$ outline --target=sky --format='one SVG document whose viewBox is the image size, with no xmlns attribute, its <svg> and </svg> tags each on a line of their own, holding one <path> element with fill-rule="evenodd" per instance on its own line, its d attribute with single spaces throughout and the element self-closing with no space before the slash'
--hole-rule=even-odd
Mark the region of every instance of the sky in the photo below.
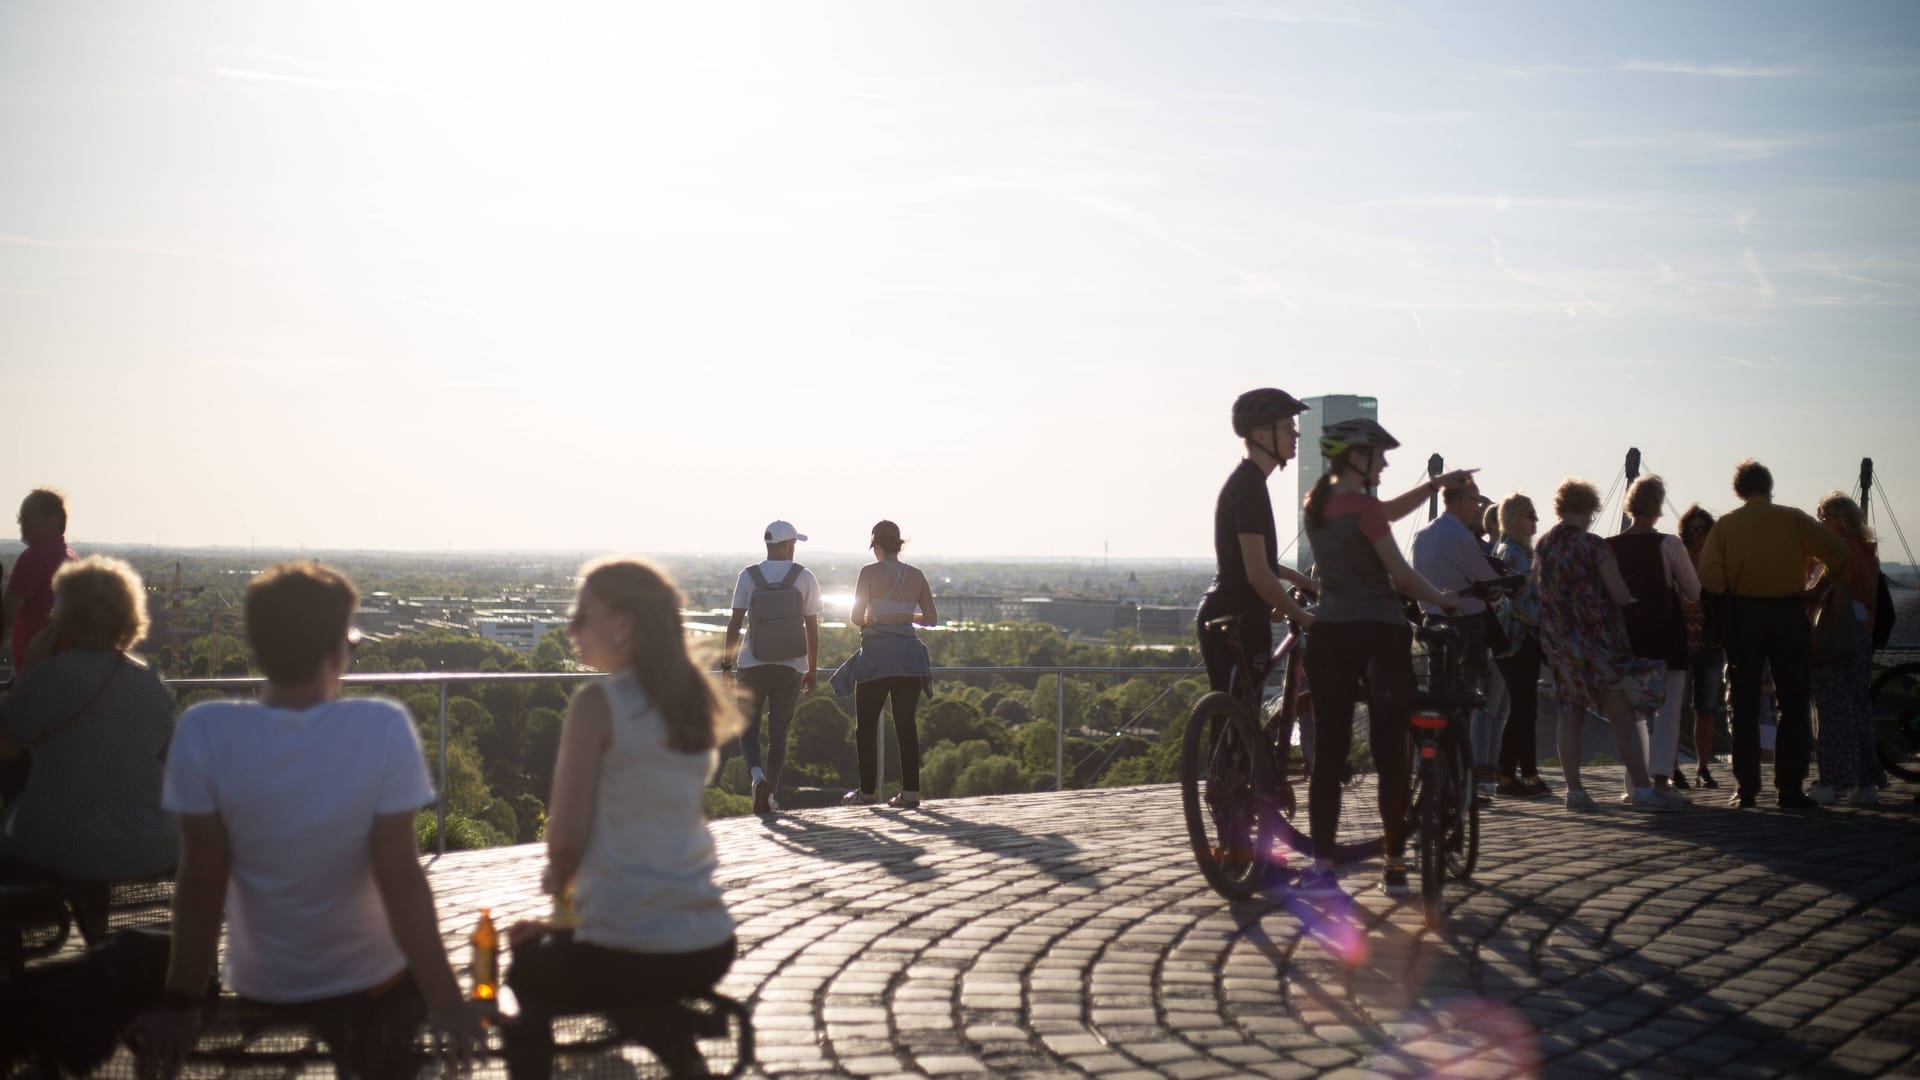
<svg viewBox="0 0 1920 1080">
<path fill-rule="evenodd" d="M 1601 5 L 1219 2 L 613 4 L 10 2 L 0 18 L 0 378 L 7 404 L 0 493 L 53 484 L 70 497 L 73 541 L 413 550 L 514 548 L 677 553 L 752 551 L 769 518 L 788 518 L 825 550 L 858 551 L 874 519 L 893 518 L 923 554 L 1207 558 L 1214 496 L 1242 450 L 1227 424 L 1233 396 L 1254 386 L 1378 396 L 1381 421 L 1403 442 L 1384 487 L 1412 487 L 1429 453 L 1480 468 L 1483 490 L 1547 498 L 1565 475 L 1608 484 L 1634 445 L 1678 504 L 1731 509 L 1730 467 L 1751 455 L 1772 465 L 1780 499 L 1808 506 L 1875 458 L 1892 509 L 1920 534 L 1920 6 L 1902 3 Z M 1286 542 L 1296 482 L 1272 482 Z"/>
</svg>

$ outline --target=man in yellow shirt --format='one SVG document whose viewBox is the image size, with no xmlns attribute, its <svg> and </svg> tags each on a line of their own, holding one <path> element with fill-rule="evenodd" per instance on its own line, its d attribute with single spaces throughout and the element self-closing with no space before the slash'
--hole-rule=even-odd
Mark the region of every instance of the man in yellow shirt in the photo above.
<svg viewBox="0 0 1920 1080">
<path fill-rule="evenodd" d="M 1727 598 L 1723 604 L 1732 718 L 1733 770 L 1739 786 L 1729 805 L 1756 806 L 1760 780 L 1759 720 L 1763 669 L 1770 663 L 1780 710 L 1775 783 L 1781 809 L 1813 809 L 1817 804 L 1803 793 L 1811 751 L 1810 693 L 1811 633 L 1805 597 L 1811 560 L 1821 562 L 1836 579 L 1844 575 L 1849 553 L 1843 541 L 1800 509 L 1775 505 L 1772 500 L 1773 479 L 1768 468 L 1749 458 L 1736 467 L 1732 487 L 1745 504 L 1718 519 L 1708 535 L 1698 569 L 1703 591 Z"/>
</svg>

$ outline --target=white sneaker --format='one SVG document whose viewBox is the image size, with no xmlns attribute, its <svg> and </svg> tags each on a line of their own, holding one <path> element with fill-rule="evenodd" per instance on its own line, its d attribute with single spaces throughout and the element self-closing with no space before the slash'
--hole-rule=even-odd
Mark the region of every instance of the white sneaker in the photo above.
<svg viewBox="0 0 1920 1080">
<path fill-rule="evenodd" d="M 1823 782 L 1812 785 L 1807 791 L 1806 795 L 1819 805 L 1826 806 L 1833 805 L 1837 800 L 1838 794 L 1834 788 Z"/>
<path fill-rule="evenodd" d="M 1853 789 L 1849 799 L 1856 806 L 1878 806 L 1880 802 L 1877 787 L 1873 785 L 1862 785 Z"/>
<path fill-rule="evenodd" d="M 1665 789 L 1656 789 L 1657 793 L 1667 802 L 1670 807 L 1677 810 L 1689 808 L 1692 804 L 1690 799 L 1677 788 L 1670 787 Z"/>
<path fill-rule="evenodd" d="M 875 801 L 873 796 L 856 789 L 848 792 L 843 798 L 843 805 L 861 806 L 866 805 L 872 805 Z"/>
<path fill-rule="evenodd" d="M 1568 810 L 1581 811 L 1597 809 L 1597 805 L 1590 795 L 1583 789 L 1571 788 L 1566 793 L 1565 803 Z"/>
<path fill-rule="evenodd" d="M 1654 788 L 1650 787 L 1636 788 L 1621 797 L 1621 802 L 1634 808 L 1663 812 L 1678 809 Z"/>
<path fill-rule="evenodd" d="M 775 796 L 771 794 L 768 795 L 767 802 L 770 813 L 780 813 L 783 809 Z"/>
</svg>

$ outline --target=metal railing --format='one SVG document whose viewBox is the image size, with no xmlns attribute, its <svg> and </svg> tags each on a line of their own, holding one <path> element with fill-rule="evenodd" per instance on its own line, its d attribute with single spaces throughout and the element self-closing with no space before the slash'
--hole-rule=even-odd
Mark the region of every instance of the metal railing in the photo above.
<svg viewBox="0 0 1920 1080">
<path fill-rule="evenodd" d="M 436 795 L 436 838 L 438 853 L 446 852 L 449 686 L 512 683 L 576 683 L 600 676 L 598 672 L 529 673 L 525 672 L 409 672 L 405 673 L 358 673 L 345 675 L 342 683 L 351 687 L 436 686 L 438 694 Z M 1055 790 L 1065 790 L 1066 676 L 1119 676 L 1204 677 L 1204 667 L 1055 666 L 1051 667 L 1008 666 L 1004 667 L 936 667 L 931 670 L 935 682 L 994 676 L 1056 676 Z M 267 679 L 256 676 L 242 677 L 183 677 L 163 679 L 169 690 L 177 692 L 200 690 L 249 691 L 264 687 Z M 885 785 L 885 724 L 876 731 L 877 792 Z"/>
</svg>

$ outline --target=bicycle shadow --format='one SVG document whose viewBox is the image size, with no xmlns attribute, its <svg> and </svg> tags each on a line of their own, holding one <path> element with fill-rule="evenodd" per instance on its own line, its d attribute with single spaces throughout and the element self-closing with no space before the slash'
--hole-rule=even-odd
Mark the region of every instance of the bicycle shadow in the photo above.
<svg viewBox="0 0 1920 1080">
<path fill-rule="evenodd" d="M 1327 900 L 1257 900 L 1232 906 L 1236 941 L 1250 946 L 1273 965 L 1273 987 L 1285 1016 L 1362 1057 L 1356 1068 L 1391 1073 L 1467 1075 L 1481 1070 L 1523 1076 L 1572 1070 L 1628 1072 L 1636 1063 L 1617 1059 L 1618 1043 L 1639 1021 L 1657 1016 L 1679 1003 L 1700 1003 L 1717 984 L 1620 950 L 1584 967 L 1570 966 L 1557 953 L 1507 949 L 1500 956 L 1512 964 L 1522 957 L 1534 979 L 1503 986 L 1487 985 L 1474 972 L 1485 964 L 1476 954 L 1503 940 L 1498 932 L 1475 939 L 1461 924 L 1435 935 L 1423 926 L 1417 902 L 1371 909 L 1341 896 Z M 1787 1066 L 1812 1064 L 1832 1049 L 1792 1031 L 1773 1027 L 1722 1001 L 1711 1035 L 1757 1048 Z M 1571 927 L 1591 945 L 1605 931 Z M 1529 905 L 1533 897 L 1506 894 L 1517 907 Z M 1696 1071 L 1694 1063 L 1678 1063 L 1676 1071 Z M 1554 933 L 1570 928 L 1564 916 Z"/>
</svg>

